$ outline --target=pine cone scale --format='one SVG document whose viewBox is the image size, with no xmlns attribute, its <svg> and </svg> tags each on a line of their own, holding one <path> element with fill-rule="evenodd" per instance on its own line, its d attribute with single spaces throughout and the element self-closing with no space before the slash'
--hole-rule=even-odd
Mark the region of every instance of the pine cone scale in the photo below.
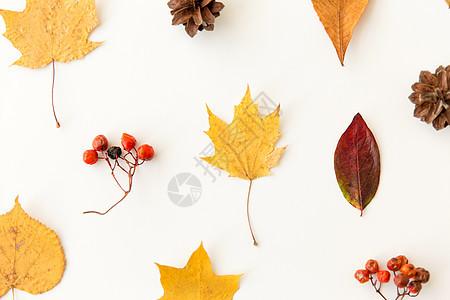
<svg viewBox="0 0 450 300">
<path fill-rule="evenodd" d="M 414 116 L 421 119 L 421 121 L 426 122 L 428 125 L 431 121 L 432 107 L 433 106 L 432 103 L 423 103 L 425 104 L 416 107 L 414 111 Z"/>
<path fill-rule="evenodd" d="M 189 5 L 182 5 L 178 7 L 177 8 L 172 10 L 171 13 L 172 15 L 176 15 L 176 14 L 185 10 L 187 10 L 191 9 L 191 6 Z"/>
<path fill-rule="evenodd" d="M 420 94 L 433 93 L 435 92 L 435 88 L 432 86 L 427 84 L 421 83 L 414 83 L 412 87 L 413 91 L 420 93 Z"/>
<path fill-rule="evenodd" d="M 172 0 L 168 2 L 168 5 L 170 9 L 176 9 L 182 2 L 182 0 Z"/>
<path fill-rule="evenodd" d="M 442 66 L 438 69 L 439 70 L 437 73 L 438 86 L 441 91 L 445 91 L 445 93 L 448 89 L 447 80 L 447 73 Z M 442 70 L 441 68 L 442 67 Z"/>
<path fill-rule="evenodd" d="M 219 2 L 214 2 L 211 7 L 210 9 L 213 14 L 216 13 L 218 13 L 225 7 L 223 3 Z"/>
<path fill-rule="evenodd" d="M 420 73 L 419 82 L 422 83 L 433 86 L 437 86 L 438 84 L 437 78 L 430 72 L 428 71 L 423 71 Z"/>
<path fill-rule="evenodd" d="M 197 33 L 199 28 L 199 26 L 195 24 L 192 17 L 188 19 L 188 21 L 185 28 L 186 28 L 186 31 L 190 37 L 194 37 Z"/>
<path fill-rule="evenodd" d="M 210 4 L 213 0 L 202 0 L 200 4 L 200 7 L 203 8 Z"/>
<path fill-rule="evenodd" d="M 187 11 L 184 11 L 177 13 L 174 17 L 172 21 L 172 25 L 177 25 L 186 23 L 191 17 L 191 14 Z"/>
<path fill-rule="evenodd" d="M 210 25 L 215 23 L 215 18 L 214 16 L 208 8 L 206 7 L 202 12 L 202 18 L 206 23 L 206 24 Z"/>
<path fill-rule="evenodd" d="M 202 13 L 200 7 L 197 7 L 197 8 L 192 15 L 193 20 L 195 24 L 195 25 L 199 26 L 203 24 Z"/>
</svg>

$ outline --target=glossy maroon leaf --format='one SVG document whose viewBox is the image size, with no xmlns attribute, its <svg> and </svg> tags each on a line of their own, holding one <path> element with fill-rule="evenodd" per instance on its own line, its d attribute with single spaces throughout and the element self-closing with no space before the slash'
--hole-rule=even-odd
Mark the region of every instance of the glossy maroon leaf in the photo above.
<svg viewBox="0 0 450 300">
<path fill-rule="evenodd" d="M 364 210 L 371 201 L 375 195 L 379 184 L 380 174 L 380 156 L 378 146 L 374 137 L 361 115 L 358 113 L 354 118 L 350 125 L 341 137 L 336 148 L 335 153 L 334 161 L 336 177 L 341 190 L 344 196 L 350 204 L 361 211 L 361 217 Z"/>
</svg>

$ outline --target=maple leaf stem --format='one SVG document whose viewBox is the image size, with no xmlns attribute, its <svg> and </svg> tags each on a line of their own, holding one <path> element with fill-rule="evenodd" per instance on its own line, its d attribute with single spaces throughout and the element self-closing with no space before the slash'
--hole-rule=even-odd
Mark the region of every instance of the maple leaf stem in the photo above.
<svg viewBox="0 0 450 300">
<path fill-rule="evenodd" d="M 52 107 L 54 116 L 56 123 L 56 127 L 59 128 L 60 128 L 60 124 L 57 118 L 54 105 L 54 94 L 55 76 L 55 62 L 53 58 L 52 63 L 52 71 L 53 69 L 52 76 L 52 88 L 51 95 Z"/>
<path fill-rule="evenodd" d="M 12 294 L 13 300 L 15 300 L 14 287 L 12 287 Z"/>
<path fill-rule="evenodd" d="M 247 217 L 250 230 L 254 243 L 254 246 L 258 246 L 258 244 L 255 238 L 252 228 L 249 215 L 249 203 L 250 195 L 252 184 L 252 180 L 250 180 L 249 189 L 248 188 L 247 205 Z"/>
</svg>

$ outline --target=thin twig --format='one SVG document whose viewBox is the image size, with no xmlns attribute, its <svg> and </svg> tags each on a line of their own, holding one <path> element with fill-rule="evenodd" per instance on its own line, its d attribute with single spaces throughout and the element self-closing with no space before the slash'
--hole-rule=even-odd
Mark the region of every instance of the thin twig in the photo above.
<svg viewBox="0 0 450 300">
<path fill-rule="evenodd" d="M 55 110 L 54 103 L 54 94 L 55 76 L 55 62 L 53 58 L 52 63 L 52 67 L 53 71 L 52 76 L 52 88 L 51 95 L 52 107 L 54 116 L 56 123 L 56 127 L 59 128 L 60 128 L 60 123 L 58 121 Z"/>
<path fill-rule="evenodd" d="M 249 203 L 250 195 L 252 184 L 252 180 L 250 180 L 249 189 L 248 189 L 247 206 L 247 215 L 248 223 L 252 237 L 254 242 L 254 246 L 258 246 L 258 244 L 255 238 L 252 228 L 249 215 Z"/>
<path fill-rule="evenodd" d="M 375 281 L 374 282 L 373 277 L 374 276 L 370 275 L 370 281 L 372 285 L 375 289 L 378 294 L 385 300 L 387 300 L 387 298 L 382 294 L 380 290 L 381 290 L 381 281 L 378 288 L 376 287 L 377 281 Z"/>
<path fill-rule="evenodd" d="M 105 215 L 112 209 L 120 203 L 127 197 L 131 190 L 133 182 L 133 177 L 135 173 L 136 168 L 139 164 L 139 159 L 130 153 L 134 160 L 134 162 L 130 162 L 124 158 L 126 155 L 122 157 L 118 157 L 115 161 L 113 166 L 104 151 L 102 151 L 102 157 L 106 160 L 108 165 L 111 170 L 111 173 L 115 181 L 120 188 L 124 193 L 123 197 L 113 205 L 109 209 L 102 213 L 97 211 L 87 211 L 82 213 L 84 214 L 93 213 L 101 215 Z M 116 166 L 117 166 L 128 175 L 128 189 L 126 190 L 122 187 L 114 173 Z M 127 170 L 120 165 L 119 159 L 121 159 L 127 163 L 129 170 Z"/>
</svg>

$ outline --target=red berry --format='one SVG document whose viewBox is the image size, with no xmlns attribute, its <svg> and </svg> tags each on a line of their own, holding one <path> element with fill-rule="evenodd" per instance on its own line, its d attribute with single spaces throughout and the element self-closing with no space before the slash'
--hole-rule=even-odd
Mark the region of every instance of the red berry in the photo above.
<svg viewBox="0 0 450 300">
<path fill-rule="evenodd" d="M 390 278 L 390 272 L 385 270 L 381 270 L 383 271 L 378 271 L 377 274 L 378 281 L 382 283 L 386 283 L 389 282 Z"/>
<path fill-rule="evenodd" d="M 416 271 L 415 266 L 411 264 L 406 264 L 402 266 L 400 270 L 402 273 L 410 277 L 413 277 L 415 275 Z"/>
<path fill-rule="evenodd" d="M 93 149 L 97 151 L 102 151 L 106 150 L 108 146 L 108 142 L 107 138 L 103 135 L 99 135 L 95 137 L 92 143 Z"/>
<path fill-rule="evenodd" d="M 367 282 L 369 281 L 369 277 L 370 275 L 369 271 L 365 270 L 357 270 L 355 273 L 354 277 L 362 284 Z"/>
<path fill-rule="evenodd" d="M 370 274 L 374 274 L 378 272 L 379 270 L 379 266 L 377 261 L 372 259 L 368 260 L 365 266 L 366 270 L 370 272 Z"/>
<path fill-rule="evenodd" d="M 402 273 L 398 274 L 394 277 L 394 282 L 396 286 L 400 288 L 404 288 L 408 285 L 409 281 L 409 276 L 406 275 Z"/>
<path fill-rule="evenodd" d="M 150 146 L 146 144 L 145 144 L 141 146 L 140 146 L 137 151 L 138 155 L 138 158 L 145 161 L 148 161 L 152 159 L 154 155 L 154 152 L 153 147 Z"/>
<path fill-rule="evenodd" d="M 393 258 L 389 260 L 387 264 L 387 268 L 392 271 L 399 271 L 401 266 L 400 263 L 400 262 L 397 258 Z"/>
<path fill-rule="evenodd" d="M 426 270 L 423 268 L 418 268 L 416 269 L 416 273 L 414 276 L 415 280 L 420 282 L 422 283 L 426 283 L 429 281 L 430 277 L 430 272 Z"/>
<path fill-rule="evenodd" d="M 83 154 L 83 161 L 87 164 L 91 165 L 95 164 L 98 160 L 98 153 L 94 150 L 86 150 Z"/>
<path fill-rule="evenodd" d="M 410 292 L 410 293 L 415 294 L 419 294 L 422 288 L 422 284 L 418 281 L 413 281 L 409 284 L 408 288 Z"/>
<path fill-rule="evenodd" d="M 129 151 L 134 148 L 136 144 L 136 140 L 133 136 L 126 133 L 124 133 L 122 134 L 121 143 L 123 147 L 126 151 Z"/>
<path fill-rule="evenodd" d="M 408 264 L 408 260 L 404 255 L 400 255 L 396 257 L 397 259 L 400 263 L 400 267 L 406 264 Z"/>
</svg>

